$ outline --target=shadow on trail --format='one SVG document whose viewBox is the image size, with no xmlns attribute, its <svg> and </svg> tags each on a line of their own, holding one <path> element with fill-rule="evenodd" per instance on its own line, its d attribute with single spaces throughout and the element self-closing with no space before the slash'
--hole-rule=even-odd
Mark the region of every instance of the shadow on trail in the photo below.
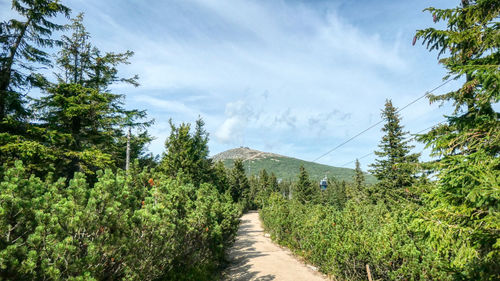
<svg viewBox="0 0 500 281">
<path fill-rule="evenodd" d="M 257 257 L 267 256 L 268 254 L 256 251 L 254 246 L 257 242 L 255 237 L 264 231 L 252 229 L 251 220 L 242 220 L 237 235 L 239 237 L 229 253 L 229 257 L 231 261 L 231 265 L 227 268 L 224 280 L 245 281 L 253 280 L 262 281 L 270 281 L 275 279 L 275 275 L 270 274 L 262 276 L 256 277 L 260 272 L 253 269 L 249 263 L 250 260 Z"/>
</svg>

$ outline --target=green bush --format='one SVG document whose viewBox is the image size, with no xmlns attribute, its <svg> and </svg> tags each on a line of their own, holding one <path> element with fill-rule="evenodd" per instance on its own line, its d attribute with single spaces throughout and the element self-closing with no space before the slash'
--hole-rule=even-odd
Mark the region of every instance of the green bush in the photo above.
<svg viewBox="0 0 500 281">
<path fill-rule="evenodd" d="M 68 182 L 64 179 L 43 181 L 36 177 L 28 175 L 19 161 L 15 167 L 6 171 L 4 179 L 0 184 L 0 275 L 2 279 L 33 280 L 49 279 L 94 280 L 114 279 L 135 280 L 196 280 L 211 279 L 214 271 L 223 259 L 225 248 L 233 241 L 238 225 L 240 212 L 229 196 L 221 195 L 213 185 L 203 184 L 198 189 L 190 184 L 184 184 L 181 178 L 172 179 L 155 172 L 132 172 L 127 176 L 122 170 L 115 173 L 108 170 L 97 174 L 97 181 L 93 187 L 89 186 L 83 174 L 78 173 Z"/>
<path fill-rule="evenodd" d="M 367 280 L 366 264 L 370 265 L 373 278 L 380 280 L 427 280 L 432 279 L 447 280 L 451 278 L 444 268 L 444 262 L 432 250 L 430 246 L 425 244 L 425 239 L 418 234 L 411 231 L 410 224 L 412 217 L 412 205 L 403 206 L 395 211 L 392 207 L 390 212 L 384 204 L 359 203 L 352 200 L 348 201 L 343 210 L 330 206 L 307 204 L 301 204 L 294 200 L 286 200 L 279 194 L 275 193 L 269 199 L 267 203 L 261 211 L 261 217 L 267 230 L 275 241 L 291 249 L 319 267 L 321 271 L 333 276 L 339 280 Z"/>
</svg>

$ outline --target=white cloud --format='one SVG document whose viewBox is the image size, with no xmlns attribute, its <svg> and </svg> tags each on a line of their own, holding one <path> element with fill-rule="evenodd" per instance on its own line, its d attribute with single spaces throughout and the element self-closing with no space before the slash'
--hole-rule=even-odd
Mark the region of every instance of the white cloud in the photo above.
<svg viewBox="0 0 500 281">
<path fill-rule="evenodd" d="M 147 96 L 137 96 L 133 98 L 136 102 L 146 103 L 150 109 L 152 107 L 159 109 L 161 112 L 172 113 L 179 113 L 191 117 L 199 115 L 199 113 L 193 109 L 187 106 L 183 103 L 177 101 L 173 101 Z"/>
<path fill-rule="evenodd" d="M 417 27 L 405 23 L 420 22 L 409 9 L 397 10 L 409 14 L 395 17 L 390 9 L 378 11 L 376 24 L 354 21 L 352 15 L 358 14 L 357 5 L 394 5 L 390 3 L 358 4 L 350 1 L 324 2 L 321 7 L 310 1 L 256 1 L 240 0 L 228 1 L 206 0 L 151 1 L 146 5 L 142 1 L 98 0 L 74 1 L 75 6 L 86 11 L 86 21 L 97 46 L 107 50 L 132 50 L 136 52 L 131 65 L 121 68 L 126 73 L 140 75 L 141 87 L 129 93 L 130 106 L 145 105 L 157 122 L 172 117 L 177 122 L 192 122 L 199 115 L 205 118 L 208 132 L 215 132 L 210 144 L 213 153 L 244 144 L 257 149 L 274 148 L 275 152 L 307 159 L 312 159 L 379 120 L 380 110 L 386 98 L 392 98 L 396 106 L 404 105 L 439 83 L 443 72 L 434 59 L 420 60 L 430 56 L 425 49 L 410 46 L 412 34 Z M 329 164 L 343 163 L 376 146 L 380 134 L 376 128 L 322 161 Z M 440 111 L 430 107 L 423 100 L 404 113 L 410 131 L 419 130 L 421 125 L 437 121 Z M 159 142 L 151 148 L 156 154 L 161 152 Z M 165 130 L 155 127 L 152 131 L 163 135 Z M 351 15 L 341 7 L 352 5 Z M 370 7 L 363 7 L 363 13 L 371 13 Z M 371 26 L 385 27 L 379 31 Z"/>
<path fill-rule="evenodd" d="M 236 144 L 241 143 L 244 139 L 245 132 L 249 121 L 255 121 L 259 119 L 259 114 L 255 112 L 253 108 L 243 100 L 237 100 L 239 101 L 231 102 L 227 103 L 225 111 L 226 118 L 217 130 L 215 134 L 217 140 L 223 143 L 227 143 Z"/>
<path fill-rule="evenodd" d="M 233 116 L 226 119 L 221 126 L 217 130 L 215 135 L 219 141 L 225 143 L 229 143 L 242 137 L 241 131 L 245 126 L 246 121 L 237 116 Z"/>
</svg>

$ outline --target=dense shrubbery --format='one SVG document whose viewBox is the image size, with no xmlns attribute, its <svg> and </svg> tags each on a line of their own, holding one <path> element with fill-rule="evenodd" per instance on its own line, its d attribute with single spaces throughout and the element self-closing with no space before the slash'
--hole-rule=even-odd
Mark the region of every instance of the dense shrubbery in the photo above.
<svg viewBox="0 0 500 281">
<path fill-rule="evenodd" d="M 101 52 L 90 43 L 81 15 L 72 20 L 71 34 L 55 41 L 51 34 L 66 28 L 50 21 L 59 14 L 69 16 L 70 9 L 55 0 L 15 0 L 11 5 L 20 18 L 0 22 L 0 214 L 0 280 L 115 280 L 196 280 L 211 279 L 236 231 L 241 210 L 262 208 L 261 215 L 267 229 L 278 242 L 289 247 L 338 279 L 366 280 L 366 264 L 370 265 L 375 279 L 396 280 L 500 280 L 500 114 L 493 105 L 500 101 L 498 20 L 500 9 L 499 0 L 461 1 L 461 6 L 451 9 L 429 8 L 435 22 L 446 21 L 446 30 L 431 28 L 418 31 L 414 41 L 421 38 L 429 49 L 438 51 L 451 79 L 466 78 L 460 89 L 439 95 L 428 94 L 431 102 L 451 102 L 456 109 L 442 122 L 419 138 L 439 160 L 421 165 L 408 144 L 406 134 L 399 122 L 398 110 L 388 101 L 383 117 L 387 122 L 373 171 L 378 180 L 376 185 L 367 187 L 358 160 L 353 184 L 332 180 L 327 190 L 321 193 L 302 167 L 297 183 L 281 182 L 264 172 L 248 180 L 241 160 L 229 173 L 222 165 L 209 160 L 208 135 L 200 118 L 192 133 L 190 124 L 172 125 L 161 162 L 145 155 L 145 146 L 151 139 L 145 128 L 151 124 L 143 110 L 125 110 L 122 95 L 109 90 L 116 81 L 138 86 L 137 76 L 125 78 L 118 75 L 117 67 L 128 62 L 133 53 Z M 56 81 L 49 81 L 38 68 L 57 64 Z M 33 87 L 39 88 L 43 96 L 28 103 L 23 95 Z M 137 166 L 126 172 L 121 171 L 130 158 L 143 163 L 141 171 Z M 51 61 L 50 50 L 59 45 L 55 61 Z"/>
<path fill-rule="evenodd" d="M 224 251 L 234 239 L 242 207 L 226 191 L 230 189 L 225 168 L 212 165 L 208 156 L 208 136 L 200 119 L 196 122 L 195 133 L 190 133 L 190 124 L 183 124 L 177 128 L 172 124 L 171 136 L 166 140 L 166 150 L 161 160 L 146 155 L 146 145 L 152 139 L 146 129 L 151 123 L 145 111 L 124 109 L 124 96 L 109 88 L 117 82 L 138 86 L 138 76 L 122 77 L 118 72 L 118 66 L 128 64 L 133 52 L 102 52 L 92 44 L 81 14 L 72 19 L 70 25 L 60 25 L 50 21 L 59 14 L 70 16 L 70 9 L 55 0 L 12 0 L 13 11 L 19 15 L 15 19 L 0 21 L 0 280 L 197 280 L 212 279 L 224 257 Z M 22 98 L 33 87 L 40 88 L 41 98 L 30 97 L 29 104 Z M 56 80 L 43 76 L 38 67 L 44 65 L 54 71 Z M 51 38 L 54 31 L 70 30 L 58 40 Z M 129 159 L 136 162 L 135 167 L 129 170 Z M 53 61 L 50 52 L 56 52 Z"/>
<path fill-rule="evenodd" d="M 437 50 L 448 73 L 446 79 L 465 78 L 465 82 L 459 89 L 438 95 L 428 94 L 430 102 L 451 102 L 455 110 L 446 117 L 447 121 L 436 125 L 426 134 L 420 135 L 417 139 L 425 143 L 437 160 L 419 165 L 416 155 L 412 155 L 403 128 L 399 123 L 398 111 L 388 101 L 383 117 L 387 122 L 383 130 L 385 134 L 376 153 L 379 158 L 372 167 L 379 182 L 371 187 L 361 189 L 359 184 L 329 194 L 343 200 L 320 200 L 306 202 L 294 194 L 297 200 L 288 200 L 275 193 L 265 205 L 260 214 L 268 230 L 276 240 L 298 252 L 326 272 L 339 279 L 354 280 L 366 280 L 365 264 L 370 264 L 375 279 L 392 280 L 500 280 L 500 114 L 494 109 L 500 99 L 499 85 L 500 43 L 498 39 L 500 6 L 497 0 L 479 0 L 475 1 L 462 1 L 460 6 L 450 9 L 427 8 L 435 22 L 442 21 L 446 23 L 444 31 L 433 27 L 417 31 L 414 42 L 421 38 L 429 50 Z"/>
<path fill-rule="evenodd" d="M 444 270 L 442 261 L 425 242 L 422 235 L 410 229 L 411 214 L 415 206 L 406 205 L 398 210 L 389 211 L 385 204 L 371 204 L 367 202 L 360 203 L 355 200 L 349 200 L 342 210 L 334 205 L 310 204 L 302 204 L 294 200 L 287 200 L 277 193 L 272 195 L 266 205 L 261 211 L 261 217 L 268 231 L 277 242 L 290 248 L 320 268 L 321 271 L 332 275 L 341 280 L 367 280 L 365 265 L 370 264 L 373 277 L 380 280 L 426 280 L 431 279 L 450 280 L 451 276 Z"/>
<path fill-rule="evenodd" d="M 89 186 L 83 174 L 78 173 L 68 182 L 63 178 L 56 180 L 48 179 L 44 181 L 27 173 L 19 161 L 15 167 L 7 171 L 1 184 L 0 207 L 0 274 L 4 279 L 35 280 L 53 279 L 98 280 L 110 279 L 147 280 L 172 279 L 179 280 L 195 280 L 210 279 L 216 268 L 223 259 L 225 247 L 233 240 L 238 225 L 239 211 L 229 196 L 221 195 L 214 186 L 205 183 L 196 188 L 191 184 L 185 183 L 181 174 L 175 180 L 160 173 L 144 171 L 130 171 L 128 176 L 122 170 L 115 173 L 108 170 L 97 174 L 97 181 L 93 187 Z"/>
</svg>

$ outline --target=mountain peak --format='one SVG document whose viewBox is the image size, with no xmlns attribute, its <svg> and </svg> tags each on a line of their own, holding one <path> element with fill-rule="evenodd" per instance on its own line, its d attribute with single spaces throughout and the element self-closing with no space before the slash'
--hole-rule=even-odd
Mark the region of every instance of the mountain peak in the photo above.
<svg viewBox="0 0 500 281">
<path fill-rule="evenodd" d="M 273 153 L 259 151 L 246 147 L 238 147 L 216 154 L 211 158 L 215 161 L 219 161 L 223 162 L 227 169 L 233 167 L 235 159 L 242 159 L 247 174 L 252 175 L 257 175 L 261 170 L 265 170 L 270 173 L 274 173 L 277 178 L 292 180 L 296 179 L 302 165 L 309 173 L 311 179 L 318 182 L 326 176 L 329 178 L 335 178 L 338 180 L 352 181 L 355 174 L 353 169 L 330 166 L 298 159 Z M 368 183 L 373 183 L 377 180 L 370 174 L 365 174 L 365 178 Z"/>
<path fill-rule="evenodd" d="M 241 159 L 244 161 L 250 160 L 254 160 L 272 157 L 287 157 L 280 155 L 276 154 L 267 152 L 263 152 L 258 150 L 251 149 L 248 147 L 241 147 L 237 148 L 233 148 L 217 154 L 212 157 L 213 161 L 217 161 L 232 160 Z"/>
</svg>

